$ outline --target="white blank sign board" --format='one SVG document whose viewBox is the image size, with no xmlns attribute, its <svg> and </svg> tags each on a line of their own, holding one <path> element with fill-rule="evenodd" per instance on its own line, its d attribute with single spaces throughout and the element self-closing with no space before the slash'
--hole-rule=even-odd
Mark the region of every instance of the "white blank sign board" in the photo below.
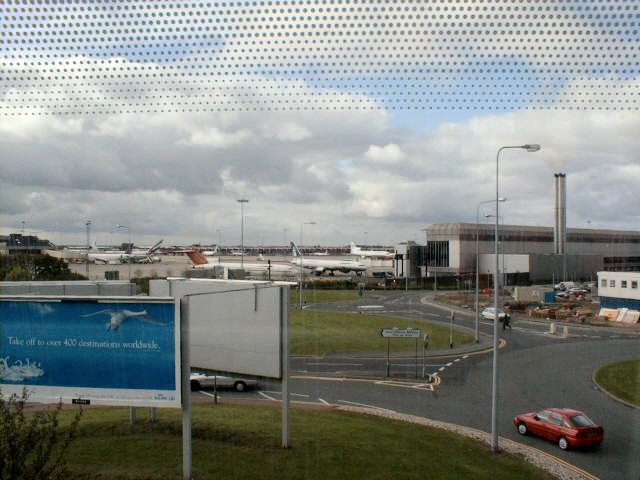
<svg viewBox="0 0 640 480">
<path fill-rule="evenodd" d="M 160 292 L 178 299 L 187 297 L 188 301 L 188 315 L 191 367 L 281 379 L 282 294 L 288 295 L 288 285 L 267 282 L 226 281 L 198 279 L 153 280 L 150 285 L 150 295 Z"/>
</svg>

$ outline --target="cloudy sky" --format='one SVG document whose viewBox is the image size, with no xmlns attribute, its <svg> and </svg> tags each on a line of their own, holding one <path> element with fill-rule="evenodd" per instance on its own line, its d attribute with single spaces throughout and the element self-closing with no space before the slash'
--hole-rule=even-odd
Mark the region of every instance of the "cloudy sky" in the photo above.
<svg viewBox="0 0 640 480">
<path fill-rule="evenodd" d="M 436 222 L 475 222 L 476 205 L 495 196 L 495 156 L 499 146 L 538 143 L 543 147 L 537 154 L 513 149 L 501 154 L 500 193 L 509 199 L 502 210 L 506 224 L 552 225 L 552 173 L 567 172 L 568 227 L 640 230 L 639 188 L 640 182 L 640 114 L 637 101 L 628 100 L 640 91 L 638 70 L 616 70 L 577 81 L 557 82 L 546 92 L 552 103 L 544 108 L 519 108 L 512 96 L 525 92 L 534 104 L 545 94 L 538 87 L 507 85 L 507 103 L 500 109 L 450 108 L 443 95 L 415 110 L 398 109 L 388 83 L 374 91 L 327 84 L 328 79 L 293 78 L 243 71 L 244 76 L 262 79 L 252 96 L 230 84 L 212 86 L 203 79 L 171 86 L 150 85 L 142 76 L 127 80 L 126 92 L 144 91 L 144 95 L 114 95 L 104 76 L 87 80 L 88 64 L 124 71 L 184 60 L 167 55 L 154 63 L 135 60 L 139 52 L 115 52 L 102 51 L 99 59 L 83 52 L 42 63 L 39 81 L 28 83 L 25 64 L 11 57 L 11 44 L 3 55 L 3 67 L 17 73 L 0 87 L 0 226 L 3 234 L 24 229 L 59 243 L 83 243 L 86 219 L 92 219 L 92 236 L 100 244 L 125 242 L 128 235 L 115 224 L 130 225 L 134 243 L 145 244 L 164 237 L 166 244 L 215 243 L 240 244 L 240 198 L 250 199 L 245 208 L 245 244 L 278 244 L 299 239 L 301 224 L 314 221 L 316 225 L 305 225 L 303 244 L 341 245 L 350 242 L 387 245 L 407 240 L 424 241 L 422 229 Z M 197 112 L 178 107 L 161 112 L 143 108 L 161 100 L 192 98 L 197 88 L 217 93 L 220 103 Z M 101 106 L 117 104 L 119 113 L 68 114 L 73 108 L 72 92 L 100 90 Z M 206 65 L 234 60 L 223 56 L 232 50 L 233 42 L 207 50 Z M 602 103 L 586 101 L 576 109 L 575 99 L 590 89 L 601 93 Z M 44 100 L 27 115 L 19 113 L 35 90 Z M 46 69 L 75 73 L 56 84 L 46 81 Z M 322 91 L 324 108 L 311 110 L 299 107 Z M 638 34 L 619 41 L 637 53 Z M 358 110 L 337 108 L 353 101 L 375 107 Z M 477 105 L 479 100 L 459 85 L 467 105 Z M 260 111 L 258 98 L 268 98 L 270 108 Z M 67 114 L 52 115 L 63 102 Z M 286 109 L 273 107 L 293 97 Z M 221 108 L 240 104 L 254 108 Z M 620 104 L 621 93 L 628 96 L 626 104 Z"/>
</svg>

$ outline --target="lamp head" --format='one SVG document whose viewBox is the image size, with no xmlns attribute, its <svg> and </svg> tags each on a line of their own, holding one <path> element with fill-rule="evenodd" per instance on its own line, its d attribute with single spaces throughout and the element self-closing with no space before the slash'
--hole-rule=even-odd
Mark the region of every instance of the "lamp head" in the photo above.
<svg viewBox="0 0 640 480">
<path fill-rule="evenodd" d="M 523 148 L 527 150 L 527 152 L 536 152 L 540 150 L 541 148 L 542 147 L 538 144 L 525 144 L 527 145 L 523 145 L 522 149 Z"/>
<path fill-rule="evenodd" d="M 497 199 L 499 200 L 497 201 L 501 202 L 505 202 L 507 199 L 505 197 L 501 197 Z"/>
</svg>

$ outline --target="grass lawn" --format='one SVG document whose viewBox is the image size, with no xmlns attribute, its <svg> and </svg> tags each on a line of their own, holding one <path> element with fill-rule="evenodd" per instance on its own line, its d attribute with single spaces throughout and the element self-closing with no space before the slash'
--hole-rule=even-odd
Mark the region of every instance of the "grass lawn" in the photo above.
<svg viewBox="0 0 640 480">
<path fill-rule="evenodd" d="M 422 334 L 429 332 L 430 337 L 429 349 L 436 349 L 449 348 L 449 328 L 437 325 L 391 317 L 351 313 L 323 312 L 291 310 L 291 355 L 305 355 L 320 356 L 331 353 L 360 352 L 386 352 L 388 341 L 380 336 L 380 329 L 388 327 L 409 327 L 422 329 Z M 392 339 L 390 343 L 390 351 L 415 351 L 415 339 Z M 454 346 L 472 342 L 474 337 L 454 330 Z M 421 339 L 419 339 L 419 349 L 421 349 Z"/>
<path fill-rule="evenodd" d="M 326 303 L 330 302 L 358 300 L 360 298 L 357 290 L 333 290 L 311 289 L 303 289 L 303 300 L 304 304 Z M 293 305 L 298 305 L 299 301 L 299 294 L 297 289 L 293 288 L 290 291 L 290 303 Z"/>
<path fill-rule="evenodd" d="M 640 406 L 640 359 L 635 359 L 616 363 L 604 366 L 596 372 L 596 381 L 604 388 L 614 395 L 635 405 Z"/>
<path fill-rule="evenodd" d="M 195 479 L 329 480 L 334 479 L 397 480 L 427 478 L 431 480 L 446 479 L 503 480 L 553 479 L 550 475 L 507 454 L 492 455 L 488 446 L 444 431 L 388 420 L 343 412 L 293 410 L 291 422 L 292 449 L 280 449 L 281 413 L 279 408 L 229 405 L 195 406 L 193 412 L 193 473 Z M 152 480 L 180 479 L 182 470 L 180 412 L 176 410 L 159 410 L 159 422 L 152 424 L 141 422 L 134 426 L 128 424 L 128 409 L 120 408 L 86 409 L 80 424 L 79 436 L 69 448 L 68 463 L 72 479 L 109 479 Z M 63 415 L 70 418 L 72 412 L 66 411 Z"/>
</svg>

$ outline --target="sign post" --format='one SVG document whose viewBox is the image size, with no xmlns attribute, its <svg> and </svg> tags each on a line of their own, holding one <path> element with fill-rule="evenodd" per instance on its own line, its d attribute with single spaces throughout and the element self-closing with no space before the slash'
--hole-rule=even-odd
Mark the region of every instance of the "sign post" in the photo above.
<svg viewBox="0 0 640 480">
<path fill-rule="evenodd" d="M 192 474 L 192 424 L 191 401 L 190 374 L 189 325 L 189 297 L 185 297 L 180 300 L 181 332 L 180 342 L 181 358 L 181 393 L 183 420 L 182 425 L 183 463 L 183 480 L 191 480 Z"/>
<path fill-rule="evenodd" d="M 428 347 L 429 341 L 429 335 L 427 332 L 423 337 L 423 341 L 422 360 L 422 376 L 423 380 L 425 378 L 426 368 L 426 351 Z"/>
<path fill-rule="evenodd" d="M 418 370 L 417 361 L 418 363 L 417 354 L 417 340 L 420 336 L 422 330 L 408 327 L 406 328 L 400 328 L 395 327 L 391 328 L 383 328 L 380 330 L 380 334 L 382 337 L 387 339 L 387 351 L 386 376 L 389 377 L 390 375 L 390 338 L 416 338 L 416 378 Z"/>
<path fill-rule="evenodd" d="M 454 319 L 455 315 L 453 311 L 452 311 L 450 315 L 450 349 L 454 348 L 453 347 L 453 327 Z"/>
</svg>

